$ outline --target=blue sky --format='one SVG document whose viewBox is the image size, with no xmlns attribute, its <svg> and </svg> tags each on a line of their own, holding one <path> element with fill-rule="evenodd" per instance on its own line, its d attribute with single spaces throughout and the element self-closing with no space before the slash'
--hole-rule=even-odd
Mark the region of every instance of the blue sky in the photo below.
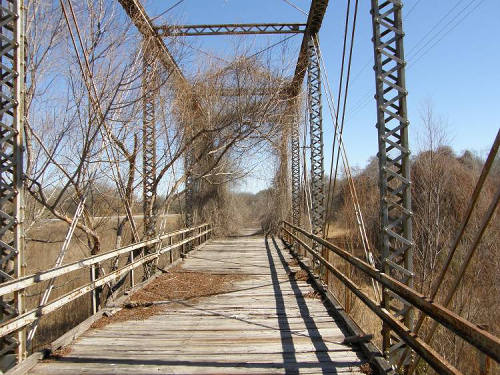
<svg viewBox="0 0 500 375">
<path fill-rule="evenodd" d="M 434 111 L 446 122 L 450 145 L 458 152 L 468 149 L 483 154 L 488 150 L 500 125 L 500 70 L 498 64 L 500 53 L 498 18 L 500 14 L 500 0 L 406 0 L 404 9 L 405 51 L 408 60 L 407 79 L 409 119 L 411 123 L 410 137 L 414 152 L 419 149 L 418 135 L 422 133 L 420 113 L 424 104 L 431 101 Z M 352 65 L 351 84 L 348 100 L 344 138 L 351 165 L 361 167 L 378 151 L 375 124 L 376 118 L 374 92 L 373 53 L 371 39 L 371 21 L 369 11 L 369 0 L 360 0 Z M 290 22 L 305 22 L 306 16 L 282 0 L 185 0 L 155 22 L 172 22 L 184 24 Z M 345 12 L 347 0 L 330 0 L 320 35 L 320 42 L 332 89 L 336 90 L 339 73 Z M 240 37 L 218 37 L 197 37 L 192 41 L 195 47 L 213 55 L 224 57 L 232 53 L 236 44 L 244 39 Z M 282 39 L 285 36 L 252 36 L 243 40 L 249 51 L 257 51 Z M 255 191 L 265 187 L 269 180 L 264 177 L 269 170 L 267 165 L 259 170 L 242 185 L 240 189 Z M 324 103 L 325 163 L 329 164 L 333 126 Z M 145 3 L 150 16 L 154 17 L 175 4 L 177 0 L 166 1 L 150 0 Z M 301 38 L 299 34 L 286 42 L 290 56 L 290 67 L 294 67 Z M 205 56 L 201 53 L 191 49 L 193 53 L 183 66 L 187 73 Z M 308 11 L 310 0 L 289 0 L 303 10 Z M 280 46 L 274 49 L 276 58 L 280 57 Z"/>
</svg>

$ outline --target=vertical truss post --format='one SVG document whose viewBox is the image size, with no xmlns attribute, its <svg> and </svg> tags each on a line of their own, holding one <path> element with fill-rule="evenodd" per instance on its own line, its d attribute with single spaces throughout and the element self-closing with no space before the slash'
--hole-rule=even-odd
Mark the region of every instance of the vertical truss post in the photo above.
<svg viewBox="0 0 500 375">
<path fill-rule="evenodd" d="M 405 80 L 405 65 L 403 44 L 402 11 L 402 2 L 398 0 L 371 0 L 371 6 L 375 67 L 378 141 L 381 235 L 382 271 L 396 278 L 406 285 L 413 286 L 413 255 L 410 168 L 410 152 L 408 140 L 407 95 Z M 382 306 L 399 317 L 408 328 L 413 329 L 413 311 L 407 303 L 384 288 Z M 382 331 L 383 335 L 383 349 L 393 364 L 398 363 L 405 348 L 405 343 L 392 333 L 388 327 L 384 326 Z"/>
<path fill-rule="evenodd" d="M 155 202 L 156 198 L 156 133 L 155 110 L 155 102 L 157 94 L 158 82 L 158 75 L 155 58 L 155 54 L 148 50 L 149 43 L 144 43 L 143 71 L 142 78 L 143 120 L 143 201 L 144 239 L 152 239 L 156 233 L 156 206 Z M 152 264 L 145 264 L 145 277 L 147 278 L 151 275 Z M 146 248 L 147 254 L 155 249 Z"/>
<path fill-rule="evenodd" d="M 0 4 L 0 13 L 2 21 L 0 27 L 0 169 L 0 282 L 6 282 L 22 276 L 24 268 L 23 233 L 24 208 L 23 191 L 23 161 L 24 77 L 25 64 L 24 59 L 24 38 L 22 9 L 23 1 L 9 0 L 2 0 Z M 2 366 L 1 370 L 5 370 L 23 359 L 26 353 L 25 340 L 25 330 L 20 331 L 1 337 L 0 352 Z M 24 312 L 24 298 L 22 289 L 11 296 L 4 296 L 0 298 L 0 323 L 8 320 Z"/>
<path fill-rule="evenodd" d="M 186 177 L 185 184 L 185 224 L 188 228 L 193 226 L 194 222 L 194 210 L 193 206 L 194 190 L 193 165 L 193 161 L 194 157 L 192 145 L 186 149 L 185 158 L 185 173 Z"/>
<path fill-rule="evenodd" d="M 293 105 L 294 114 L 291 125 L 291 171 L 292 205 L 292 221 L 295 226 L 300 226 L 300 202 L 301 198 L 300 189 L 300 135 L 298 117 L 296 114 L 297 106 Z"/>
<path fill-rule="evenodd" d="M 311 185 L 312 205 L 311 209 L 312 229 L 313 234 L 323 238 L 323 229 L 325 217 L 324 197 L 324 167 L 323 144 L 322 114 L 321 91 L 321 76 L 319 58 L 319 50 L 315 46 L 315 40 L 316 36 L 311 36 L 308 42 L 308 63 L 307 78 L 308 100 L 310 135 L 310 152 L 311 174 Z M 313 243 L 313 250 L 319 251 L 319 244 Z"/>
</svg>

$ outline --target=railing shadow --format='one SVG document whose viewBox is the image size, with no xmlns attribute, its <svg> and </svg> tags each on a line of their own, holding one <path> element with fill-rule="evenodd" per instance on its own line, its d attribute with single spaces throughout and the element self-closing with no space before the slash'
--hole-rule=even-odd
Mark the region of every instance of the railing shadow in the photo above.
<svg viewBox="0 0 500 375">
<path fill-rule="evenodd" d="M 332 363 L 330 356 L 328 354 L 328 348 L 321 336 L 314 320 L 311 316 L 306 303 L 297 303 L 302 320 L 303 319 L 312 343 L 315 349 L 315 354 L 321 366 L 322 371 L 325 373 L 337 373 L 336 371 L 332 372 L 332 368 L 327 365 Z M 287 274 L 291 274 L 291 270 L 282 253 L 280 248 L 276 242 L 276 241 L 273 235 L 271 238 L 274 249 L 279 258 L 281 263 Z M 304 297 L 294 277 L 290 277 L 290 284 L 296 300 Z M 266 247 L 270 261 L 271 274 L 276 273 L 276 269 L 272 260 L 270 247 L 269 244 L 269 235 L 267 235 L 265 239 Z"/>
<path fill-rule="evenodd" d="M 276 269 L 269 244 L 268 236 L 266 234 L 265 241 L 266 253 L 268 258 L 270 273 L 271 271 L 271 277 L 276 305 L 276 312 L 280 333 L 282 349 L 283 349 L 283 361 L 286 373 L 295 374 L 299 374 L 293 339 L 290 327 L 286 313 L 286 308 Z"/>
</svg>

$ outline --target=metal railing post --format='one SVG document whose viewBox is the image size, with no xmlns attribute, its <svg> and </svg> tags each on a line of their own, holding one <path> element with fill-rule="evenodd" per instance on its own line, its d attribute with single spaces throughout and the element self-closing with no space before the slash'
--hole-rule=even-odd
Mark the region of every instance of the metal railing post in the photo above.
<svg viewBox="0 0 500 375">
<path fill-rule="evenodd" d="M 135 284 L 134 276 L 135 277 L 134 269 L 131 269 L 129 273 L 130 281 L 130 288 L 134 288 Z M 133 251 L 130 251 L 129 256 L 129 263 L 133 263 L 134 261 L 134 256 Z"/>
<path fill-rule="evenodd" d="M 93 315 L 97 313 L 97 291 L 94 287 L 91 293 L 91 297 L 92 313 Z M 96 266 L 94 263 L 90 268 L 90 275 L 91 283 L 94 283 L 96 279 Z"/>
<path fill-rule="evenodd" d="M 170 263 L 171 265 L 174 261 L 173 256 L 173 250 L 170 250 L 169 254 L 170 258 Z M 172 236 L 169 236 L 168 239 L 168 245 L 171 246 L 173 242 L 173 240 Z"/>
</svg>

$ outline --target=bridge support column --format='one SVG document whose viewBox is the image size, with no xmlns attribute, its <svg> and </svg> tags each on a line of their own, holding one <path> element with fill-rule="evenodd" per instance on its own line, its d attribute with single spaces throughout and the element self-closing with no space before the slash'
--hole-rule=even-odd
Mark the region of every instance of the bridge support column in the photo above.
<svg viewBox="0 0 500 375">
<path fill-rule="evenodd" d="M 318 37 L 314 35 L 308 41 L 308 63 L 307 78 L 308 100 L 310 135 L 310 153 L 311 175 L 311 185 L 312 205 L 311 209 L 312 229 L 313 234 L 323 238 L 323 230 L 325 218 L 325 208 L 324 202 L 325 198 L 324 189 L 324 167 L 323 144 L 322 114 L 321 91 L 321 75 L 319 57 L 319 48 L 314 44 Z M 320 247 L 317 243 L 313 243 L 313 250 L 320 251 Z"/>
<path fill-rule="evenodd" d="M 24 213 L 23 157 L 24 137 L 23 125 L 24 113 L 24 76 L 25 66 L 24 45 L 23 2 L 16 0 L 5 0 L 0 3 L 0 12 L 2 16 L 2 23 L 0 27 L 1 40 L 0 57 L 0 89 L 2 96 L 0 103 L 0 163 L 1 169 L 0 180 L 0 283 L 18 278 L 24 274 L 24 238 L 23 227 Z M 25 358 L 26 352 L 25 329 L 1 337 L 0 352 L 0 370 L 4 371 Z M 0 323 L 24 313 L 24 292 L 20 290 L 8 296 L 0 297 Z"/>
<path fill-rule="evenodd" d="M 194 223 L 194 209 L 193 205 L 194 191 L 193 164 L 194 159 L 193 150 L 191 146 L 186 149 L 185 158 L 185 172 L 186 176 L 185 185 L 185 223 L 186 227 L 191 227 Z"/>
<path fill-rule="evenodd" d="M 152 239 L 156 234 L 156 216 L 157 212 L 156 203 L 156 133 L 155 110 L 155 101 L 157 96 L 158 84 L 158 77 L 156 55 L 154 52 L 150 51 L 151 43 L 145 40 L 144 45 L 144 52 L 142 82 L 143 112 L 143 130 L 142 134 L 143 138 L 143 191 L 144 239 Z M 153 268 L 152 264 L 145 264 L 145 278 L 149 277 Z M 154 250 L 152 249 L 146 249 L 146 254 Z"/>
<path fill-rule="evenodd" d="M 406 285 L 413 286 L 413 257 L 410 164 L 410 153 L 408 139 L 408 127 L 405 76 L 405 67 L 403 43 L 402 4 L 401 0 L 371 0 L 375 65 L 378 142 L 380 205 L 380 220 L 381 224 L 380 245 L 382 256 L 382 271 L 396 278 Z M 382 305 L 394 314 L 402 317 L 405 325 L 411 329 L 413 328 L 413 313 L 411 307 L 384 288 Z M 408 359 L 401 358 L 405 348 L 403 341 L 393 334 L 388 327 L 383 326 L 383 349 L 393 364 L 400 364 Z"/>
<path fill-rule="evenodd" d="M 292 221 L 295 226 L 300 226 L 300 203 L 301 199 L 300 188 L 300 135 L 297 111 L 296 99 L 294 99 L 294 104 L 292 105 L 293 115 L 291 126 L 291 178 L 292 200 Z"/>
</svg>

